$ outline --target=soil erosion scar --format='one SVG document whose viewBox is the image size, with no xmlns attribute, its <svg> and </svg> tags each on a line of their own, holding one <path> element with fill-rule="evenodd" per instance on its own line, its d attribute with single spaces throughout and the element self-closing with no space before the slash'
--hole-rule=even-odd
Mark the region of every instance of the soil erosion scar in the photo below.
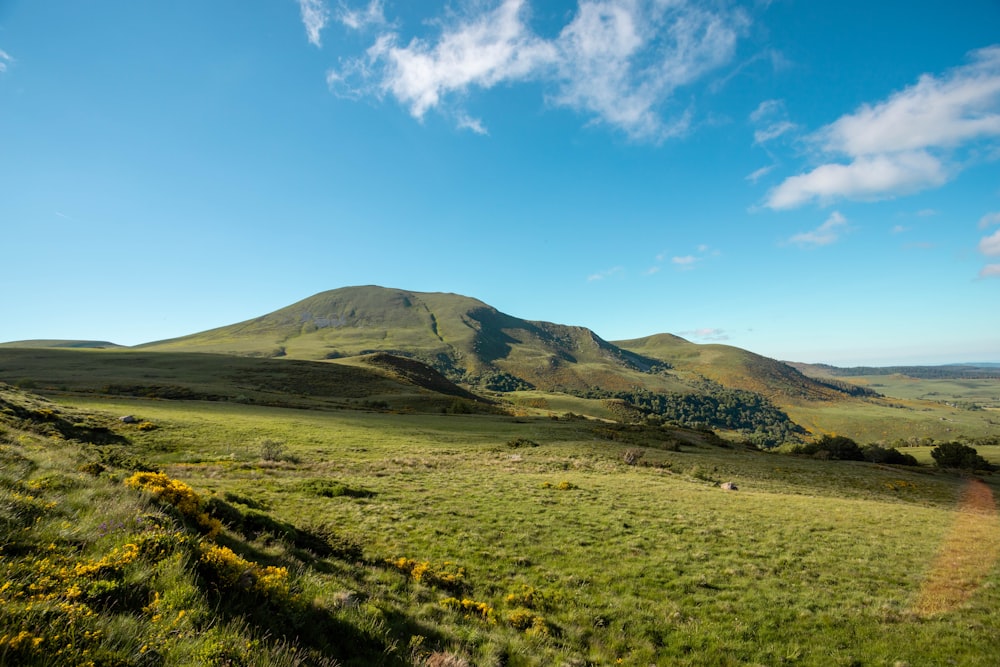
<svg viewBox="0 0 1000 667">
<path fill-rule="evenodd" d="M 970 480 L 963 491 L 953 526 L 945 538 L 912 607 L 913 612 L 922 616 L 928 616 L 953 610 L 966 601 L 973 595 L 1000 557 L 1000 528 L 997 509 L 992 492 L 986 484 L 977 480 Z"/>
</svg>

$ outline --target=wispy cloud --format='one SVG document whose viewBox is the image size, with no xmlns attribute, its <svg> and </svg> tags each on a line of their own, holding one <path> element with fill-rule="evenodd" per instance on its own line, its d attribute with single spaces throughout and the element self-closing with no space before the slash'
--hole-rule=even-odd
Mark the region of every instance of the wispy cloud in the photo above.
<svg viewBox="0 0 1000 667">
<path fill-rule="evenodd" d="M 353 9 L 341 1 L 335 16 L 337 21 L 354 30 L 362 30 L 374 26 L 382 26 L 386 24 L 382 0 L 371 0 L 366 7 L 359 9 Z"/>
<path fill-rule="evenodd" d="M 765 204 L 772 209 L 790 209 L 812 202 L 824 204 L 842 198 L 864 200 L 884 199 L 942 185 L 961 170 L 961 150 L 973 148 L 979 141 L 1000 138 L 1000 46 L 992 46 L 970 53 L 970 64 L 951 70 L 941 77 L 925 74 L 913 85 L 874 105 L 865 105 L 811 135 L 809 141 L 827 162 L 806 173 L 790 177 L 769 193 Z"/>
<path fill-rule="evenodd" d="M 330 12 L 324 0 L 298 0 L 300 8 L 301 17 L 304 25 L 309 42 L 318 47 L 322 47 L 321 38 L 321 32 L 326 26 L 330 17 Z"/>
<path fill-rule="evenodd" d="M 13 62 L 15 60 L 8 53 L 1 49 L 0 50 L 0 73 L 6 72 L 8 68 L 8 64 Z"/>
<path fill-rule="evenodd" d="M 751 122 L 758 127 L 754 133 L 754 143 L 760 145 L 767 143 L 797 129 L 797 125 L 789 120 L 783 100 L 770 99 L 760 103 L 750 117 Z"/>
<path fill-rule="evenodd" d="M 983 254 L 991 257 L 1000 256 L 1000 230 L 998 230 L 991 235 L 982 238 L 978 246 L 979 251 Z"/>
<path fill-rule="evenodd" d="M 480 119 L 474 118 L 460 112 L 457 119 L 457 126 L 461 129 L 467 129 L 479 135 L 488 135 L 488 132 Z"/>
<path fill-rule="evenodd" d="M 979 278 L 1000 278 L 1000 264 L 988 264 L 982 268 L 979 274 Z"/>
<path fill-rule="evenodd" d="M 685 337 L 717 342 L 731 339 L 730 337 L 724 330 L 716 328 L 700 328 L 695 330 L 683 331 L 678 334 Z"/>
<path fill-rule="evenodd" d="M 682 270 L 688 270 L 693 269 L 695 264 L 700 261 L 700 258 L 692 255 L 687 255 L 683 256 L 676 256 L 671 258 L 671 263 L 676 267 Z"/>
<path fill-rule="evenodd" d="M 744 178 L 752 183 L 756 183 L 760 179 L 775 169 L 778 165 L 769 165 L 756 170 Z"/>
<path fill-rule="evenodd" d="M 846 229 L 847 221 L 845 217 L 835 210 L 820 226 L 813 230 L 796 234 L 789 239 L 787 243 L 807 247 L 816 247 L 829 245 L 837 241 Z"/>
<path fill-rule="evenodd" d="M 624 275 L 624 268 L 619 266 L 615 267 L 592 274 L 587 277 L 587 281 L 590 282 L 598 281 L 610 278 Z"/>
<path fill-rule="evenodd" d="M 1000 224 L 1000 212 L 994 212 L 985 215 L 980 219 L 978 225 L 980 229 L 985 229 L 990 226 Z"/>
<path fill-rule="evenodd" d="M 633 139 L 657 141 L 689 131 L 692 115 L 690 108 L 668 111 L 678 89 L 699 80 L 731 61 L 738 41 L 750 22 L 741 9 L 709 9 L 688 0 L 581 0 L 571 20 L 553 38 L 542 38 L 529 27 L 530 9 L 526 0 L 504 0 L 494 5 L 474 4 L 475 9 L 443 27 L 437 39 L 404 38 L 395 30 L 382 30 L 363 57 L 345 60 L 326 77 L 338 94 L 392 96 L 420 120 L 432 108 L 461 119 L 460 100 L 474 90 L 531 80 L 542 82 L 547 89 L 546 99 L 552 105 L 570 108 L 596 121 L 620 129 Z"/>
</svg>

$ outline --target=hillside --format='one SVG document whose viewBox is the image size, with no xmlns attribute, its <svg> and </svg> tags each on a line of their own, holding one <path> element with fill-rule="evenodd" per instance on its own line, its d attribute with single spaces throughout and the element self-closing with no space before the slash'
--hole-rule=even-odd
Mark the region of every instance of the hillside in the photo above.
<svg viewBox="0 0 1000 667">
<path fill-rule="evenodd" d="M 547 667 L 551 665 L 726 665 L 992 664 L 1000 590 L 995 564 L 1000 545 L 995 507 L 996 479 L 972 480 L 941 470 L 787 456 L 732 446 L 702 431 L 610 424 L 582 419 L 275 408 L 222 402 L 63 395 L 55 402 L 0 386 L 0 665 L 362 667 Z M 117 418 L 126 413 L 143 420 L 130 425 Z"/>
<path fill-rule="evenodd" d="M 777 402 L 786 402 L 790 400 L 838 400 L 843 398 L 845 393 L 842 389 L 828 385 L 807 376 L 787 364 L 736 347 L 718 344 L 695 344 L 672 334 L 658 334 L 642 338 L 615 342 L 622 348 L 652 358 L 665 361 L 676 369 L 697 373 L 725 386 L 759 393 Z"/>
<path fill-rule="evenodd" d="M 369 286 L 330 290 L 258 318 L 196 334 L 140 346 L 145 350 L 195 351 L 295 359 L 328 360 L 380 352 L 415 358 L 437 369 L 451 379 L 496 392 L 529 389 L 582 391 L 595 387 L 612 391 L 641 387 L 656 392 L 702 393 L 705 377 L 727 387 L 749 390 L 771 396 L 834 400 L 844 395 L 838 390 L 808 378 L 781 363 L 733 347 L 717 345 L 697 345 L 667 334 L 615 344 L 608 342 L 589 329 L 540 321 L 528 321 L 504 313 L 478 300 L 454 294 L 423 293 Z"/>
<path fill-rule="evenodd" d="M 469 402 L 468 409 L 486 409 L 489 402 L 453 384 L 434 370 L 416 361 L 383 354 L 359 358 L 351 365 L 284 359 L 278 360 L 205 353 L 121 350 L 0 348 L 0 381 L 49 392 L 111 395 L 180 400 L 219 401 L 257 405 L 314 408 L 334 408 L 379 405 L 387 408 L 438 411 L 452 407 L 456 400 Z"/>
</svg>

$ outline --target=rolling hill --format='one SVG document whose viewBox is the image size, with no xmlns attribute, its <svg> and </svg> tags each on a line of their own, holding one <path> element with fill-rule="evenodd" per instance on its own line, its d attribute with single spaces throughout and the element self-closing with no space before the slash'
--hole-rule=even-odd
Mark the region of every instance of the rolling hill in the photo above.
<svg viewBox="0 0 1000 667">
<path fill-rule="evenodd" d="M 314 360 L 333 360 L 378 352 L 413 358 L 429 365 L 453 380 L 486 390 L 503 391 L 527 389 L 583 391 L 596 387 L 613 392 L 638 387 L 657 392 L 704 393 L 706 378 L 726 387 L 755 391 L 769 396 L 835 400 L 845 395 L 835 388 L 808 378 L 785 364 L 730 346 L 698 345 L 667 334 L 618 343 L 607 342 L 588 328 L 521 319 L 501 312 L 479 300 L 454 294 L 416 292 L 372 286 L 343 288 L 320 293 L 271 313 L 247 321 L 191 335 L 140 346 L 142 350 L 204 352 Z"/>
</svg>

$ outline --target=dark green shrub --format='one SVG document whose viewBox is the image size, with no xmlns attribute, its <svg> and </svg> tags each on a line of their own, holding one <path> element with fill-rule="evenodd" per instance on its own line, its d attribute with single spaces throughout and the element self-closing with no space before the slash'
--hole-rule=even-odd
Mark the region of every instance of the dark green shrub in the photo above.
<svg viewBox="0 0 1000 667">
<path fill-rule="evenodd" d="M 863 455 L 865 460 L 873 463 L 915 466 L 919 465 L 918 461 L 911 455 L 902 453 L 895 448 L 888 448 L 875 444 L 869 444 L 862 448 Z"/>
<path fill-rule="evenodd" d="M 975 448 L 956 442 L 947 442 L 939 445 L 931 451 L 931 455 L 937 467 L 944 468 L 952 468 L 973 470 L 977 469 L 984 470 L 993 470 L 994 466 L 980 456 Z"/>
<path fill-rule="evenodd" d="M 854 441 L 844 436 L 834 436 L 824 435 L 820 440 L 797 447 L 792 451 L 796 453 L 805 454 L 821 459 L 864 461 L 865 457 L 861 447 Z"/>
</svg>

